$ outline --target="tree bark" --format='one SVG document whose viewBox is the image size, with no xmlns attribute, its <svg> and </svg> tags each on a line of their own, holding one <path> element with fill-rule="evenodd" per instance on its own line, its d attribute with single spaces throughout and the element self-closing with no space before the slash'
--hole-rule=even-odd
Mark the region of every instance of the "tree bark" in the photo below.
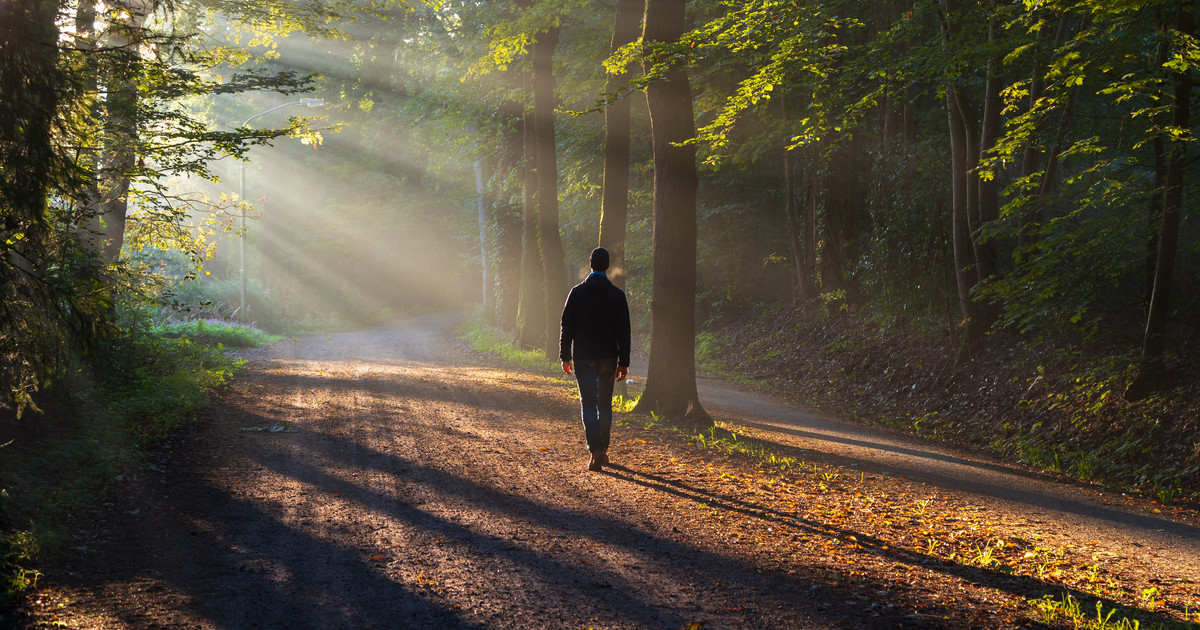
<svg viewBox="0 0 1200 630">
<path fill-rule="evenodd" d="M 1158 243 L 1158 233 L 1161 227 L 1164 198 L 1164 188 L 1167 178 L 1167 158 L 1164 133 L 1157 133 L 1152 141 L 1153 161 L 1153 190 L 1149 201 L 1147 223 L 1149 237 L 1146 242 L 1144 266 L 1144 282 L 1143 311 L 1148 316 L 1153 293 L 1157 261 Z M 1169 24 L 1161 8 L 1159 14 L 1160 29 L 1158 34 L 1159 42 L 1152 68 L 1159 71 L 1167 61 L 1170 50 Z"/>
<path fill-rule="evenodd" d="M 605 107 L 605 149 L 599 244 L 610 252 L 609 279 L 623 289 L 626 280 L 625 247 L 628 207 L 631 100 L 626 94 Z M 613 34 L 610 50 L 614 51 L 636 39 L 646 0 L 618 0 Z M 608 76 L 605 92 L 611 95 L 620 93 L 628 88 L 628 72 Z"/>
<path fill-rule="evenodd" d="M 46 215 L 55 150 L 52 135 L 53 120 L 58 110 L 58 95 L 54 83 L 58 52 L 55 22 L 57 3 L 46 0 L 34 1 L 11 5 L 0 12 L 0 154 L 0 231 L 0 252 L 4 253 L 5 263 L 29 271 L 36 270 L 47 230 Z"/>
<path fill-rule="evenodd" d="M 955 102 L 952 90 L 948 89 L 946 95 L 949 127 L 952 188 L 952 241 L 957 295 L 968 341 L 973 342 L 982 337 L 983 333 L 977 314 L 977 306 L 970 295 L 977 279 L 974 267 L 975 262 L 967 209 L 969 169 L 968 164 L 967 133 L 960 111 Z"/>
<path fill-rule="evenodd" d="M 696 196 L 698 181 L 695 146 L 679 144 L 693 137 L 695 130 L 690 86 L 684 64 L 676 62 L 662 79 L 647 87 L 654 158 L 654 189 L 653 276 L 651 314 L 651 345 L 646 386 L 635 411 L 704 421 L 709 418 L 700 403 L 695 380 L 695 311 L 697 236 Z M 676 42 L 684 30 L 686 0 L 647 0 L 643 34 L 643 53 L 651 55 L 656 44 Z"/>
<path fill-rule="evenodd" d="M 546 336 L 544 347 L 547 358 L 558 357 L 558 338 L 560 316 L 566 299 L 567 283 L 563 248 L 559 231 L 559 207 L 558 203 L 554 98 L 553 56 L 560 30 L 554 27 L 539 35 L 532 47 L 535 139 L 537 159 L 538 220 L 538 241 L 543 264 L 545 283 Z"/>
<path fill-rule="evenodd" d="M 521 270 L 522 275 L 518 311 L 518 342 L 525 348 L 543 348 L 546 344 L 546 307 L 545 276 L 538 239 L 537 170 L 536 135 L 532 112 L 526 111 L 524 118 L 524 161 L 522 170 L 524 219 Z M 526 80 L 528 92 L 532 92 L 532 76 Z"/>
<path fill-rule="evenodd" d="M 493 208 L 491 213 L 493 238 L 496 315 L 496 325 L 502 331 L 513 333 L 517 327 L 522 254 L 522 207 L 515 201 L 521 194 L 521 188 L 512 182 L 520 182 L 520 177 L 513 178 L 513 173 L 521 173 L 524 134 L 524 123 L 519 102 L 512 101 L 505 104 L 504 109 L 505 120 L 501 135 L 501 150 L 492 181 Z"/>
<path fill-rule="evenodd" d="M 1019 220 L 1018 249 L 1023 249 L 1033 246 L 1040 238 L 1040 227 L 1043 220 L 1043 212 L 1038 205 L 1034 204 L 1024 210 Z M 1022 177 L 1029 178 L 1037 173 L 1043 157 L 1037 146 L 1038 138 L 1034 137 L 1029 140 L 1024 151 L 1022 163 Z M 1058 159 L 1059 146 L 1057 142 L 1047 160 L 1042 180 L 1037 191 L 1030 194 L 1040 197 L 1053 190 L 1055 172 Z M 1029 106 L 1032 111 L 1044 93 L 1044 67 L 1035 59 L 1033 74 L 1030 90 Z M 1070 25 L 1067 14 L 1063 13 L 1059 18 L 1054 44 L 1055 50 L 1064 42 Z M 1060 117 L 1060 123 L 1055 135 L 1063 133 L 1068 115 Z M 1070 102 L 1066 104 L 1069 109 Z"/>
<path fill-rule="evenodd" d="M 816 292 L 812 280 L 811 267 L 807 265 L 808 253 L 803 242 L 805 227 L 800 220 L 797 196 L 796 175 L 796 168 L 792 158 L 792 151 L 786 147 L 790 142 L 790 138 L 785 137 L 782 163 L 784 174 L 784 211 L 787 219 L 789 241 L 796 275 L 794 284 L 795 290 L 794 301 L 798 302 L 816 298 Z M 786 94 L 781 96 L 781 111 L 785 129 L 790 118 Z"/>
<path fill-rule="evenodd" d="M 846 235 L 850 232 L 847 225 L 850 221 L 849 213 L 851 186 L 849 182 L 851 163 L 851 150 L 844 142 L 833 151 L 830 160 L 830 164 L 825 173 L 824 232 L 821 275 L 822 287 L 825 291 L 849 291 L 850 287 L 845 275 L 846 264 L 849 257 Z"/>
<path fill-rule="evenodd" d="M 128 197 L 134 169 L 138 161 L 137 150 L 138 141 L 137 118 L 138 97 L 135 77 L 139 64 L 136 42 L 140 39 L 143 26 L 153 9 L 153 2 L 133 0 L 120 7 L 128 11 L 128 20 L 114 26 L 111 45 L 122 56 L 109 80 L 109 87 L 106 103 L 105 141 L 101 179 L 101 196 L 98 208 L 100 227 L 100 255 L 104 261 L 111 264 L 118 260 L 123 246 L 129 203 Z"/>
<path fill-rule="evenodd" d="M 83 175 L 87 178 L 81 187 L 79 198 L 76 202 L 77 213 L 76 218 L 79 238 L 97 253 L 100 248 L 99 235 L 101 227 L 97 218 L 100 193 L 97 179 L 98 161 L 98 147 L 90 145 L 81 147 L 78 161 Z M 83 92 L 88 100 L 91 112 L 90 124 L 99 118 L 98 105 L 98 65 L 92 52 L 96 46 L 95 22 L 96 18 L 96 5 L 94 0 L 79 0 L 76 10 L 75 23 L 76 46 L 82 51 L 87 70 L 84 79 Z"/>
<path fill-rule="evenodd" d="M 1181 219 L 1184 205 L 1184 177 L 1187 164 L 1187 141 L 1175 140 L 1171 144 L 1166 173 L 1166 186 L 1163 198 L 1163 212 L 1153 290 L 1148 311 L 1139 374 L 1126 392 L 1127 397 L 1136 400 L 1158 386 L 1165 372 L 1164 357 L 1171 291 L 1175 270 Z M 1190 69 L 1174 73 L 1172 124 L 1177 129 L 1188 129 L 1191 125 L 1190 102 L 1193 83 Z M 1177 30 L 1187 36 L 1195 33 L 1193 2 L 1177 2 Z"/>
</svg>

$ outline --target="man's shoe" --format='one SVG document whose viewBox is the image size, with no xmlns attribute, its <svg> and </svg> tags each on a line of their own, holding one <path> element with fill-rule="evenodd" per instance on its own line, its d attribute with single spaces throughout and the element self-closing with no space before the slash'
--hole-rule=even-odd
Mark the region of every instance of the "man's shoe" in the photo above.
<svg viewBox="0 0 1200 630">
<path fill-rule="evenodd" d="M 592 453 L 588 468 L 589 471 L 601 471 L 604 457 L 602 453 Z"/>
<path fill-rule="evenodd" d="M 600 451 L 598 454 L 599 464 L 602 466 L 609 464 L 609 459 L 606 451 Z"/>
</svg>

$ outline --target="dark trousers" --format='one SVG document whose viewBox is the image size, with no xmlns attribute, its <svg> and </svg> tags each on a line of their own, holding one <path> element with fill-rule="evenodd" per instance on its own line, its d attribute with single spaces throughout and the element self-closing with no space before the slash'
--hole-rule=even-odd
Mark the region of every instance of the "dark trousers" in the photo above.
<svg viewBox="0 0 1200 630">
<path fill-rule="evenodd" d="M 574 368 L 580 393 L 582 422 L 584 426 L 587 446 L 590 452 L 606 451 L 609 447 L 612 418 L 612 399 L 616 374 L 617 358 L 594 360 L 574 360 Z"/>
</svg>

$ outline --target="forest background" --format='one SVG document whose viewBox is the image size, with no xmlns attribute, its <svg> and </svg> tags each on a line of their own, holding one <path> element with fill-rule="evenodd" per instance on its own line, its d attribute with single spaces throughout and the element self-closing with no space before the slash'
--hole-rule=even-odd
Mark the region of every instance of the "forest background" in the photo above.
<svg viewBox="0 0 1200 630">
<path fill-rule="evenodd" d="M 2 435 L 4 574 L 14 592 L 37 580 L 28 563 L 63 544 L 63 523 L 87 510 L 111 478 L 171 434 L 239 365 L 227 347 L 266 342 L 278 335 L 372 325 L 406 312 L 478 304 L 477 331 L 555 357 L 557 312 L 597 243 L 614 251 L 613 279 L 627 290 L 649 368 L 640 411 L 705 420 L 695 388 L 696 366 L 844 413 L 1170 501 L 1193 501 L 1200 490 L 1196 324 L 1200 314 L 1195 131 L 1196 1 L 902 1 L 534 0 L 454 2 L 115 2 L 22 0 L 0 3 L 0 200 L 4 250 L 0 260 L 0 371 L 5 399 Z"/>
</svg>

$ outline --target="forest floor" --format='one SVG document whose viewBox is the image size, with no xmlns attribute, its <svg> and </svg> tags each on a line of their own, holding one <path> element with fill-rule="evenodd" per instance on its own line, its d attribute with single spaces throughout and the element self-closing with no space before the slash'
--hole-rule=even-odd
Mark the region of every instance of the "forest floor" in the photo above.
<svg viewBox="0 0 1200 630">
<path fill-rule="evenodd" d="M 455 318 L 442 315 L 409 319 L 366 332 L 303 336 L 251 352 L 249 369 L 150 465 L 115 479 L 104 510 L 70 545 L 75 554 L 53 569 L 26 604 L 27 625 L 85 628 L 970 628 L 1073 627 L 1102 610 L 1112 624 L 1135 617 L 1143 627 L 1188 627 L 1185 620 L 1200 623 L 1200 518 L 1192 511 L 1110 493 L 875 430 L 862 429 L 712 379 L 701 382 L 702 397 L 724 432 L 703 439 L 658 421 L 626 414 L 614 430 L 611 468 L 588 473 L 573 384 L 565 378 L 519 372 L 453 338 Z"/>
</svg>

